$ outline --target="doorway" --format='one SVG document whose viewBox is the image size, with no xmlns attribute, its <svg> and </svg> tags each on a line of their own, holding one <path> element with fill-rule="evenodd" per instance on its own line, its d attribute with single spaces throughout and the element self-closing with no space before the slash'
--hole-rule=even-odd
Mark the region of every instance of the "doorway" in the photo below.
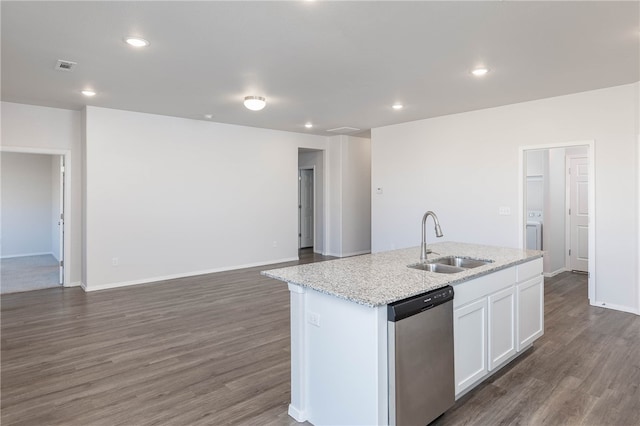
<svg viewBox="0 0 640 426">
<path fill-rule="evenodd" d="M 69 283 L 69 273 L 64 261 L 69 255 L 69 236 L 65 231 L 66 227 L 64 213 L 68 208 L 68 179 L 65 170 L 65 163 L 68 155 L 68 151 L 54 150 L 13 149 L 2 146 L 1 163 L 2 200 L 1 204 L 3 245 L 0 255 L 2 270 L 0 293 L 5 294 L 61 286 Z"/>
<path fill-rule="evenodd" d="M 324 186 L 324 157 L 325 151 L 305 148 L 299 148 L 298 155 L 298 249 L 311 248 L 312 253 L 325 254 L 325 217 L 329 217 L 325 213 Z"/>
<path fill-rule="evenodd" d="M 595 197 L 593 175 L 593 140 L 563 144 L 538 146 L 521 148 L 521 183 L 520 187 L 521 205 L 520 225 L 521 233 L 521 248 L 544 250 L 544 273 L 547 278 L 566 271 L 580 272 L 588 275 L 590 301 L 595 301 L 595 222 L 594 213 Z"/>
<path fill-rule="evenodd" d="M 312 167 L 311 169 L 299 169 L 299 207 L 299 249 L 309 248 L 313 248 L 314 242 L 314 176 L 315 172 Z"/>
</svg>

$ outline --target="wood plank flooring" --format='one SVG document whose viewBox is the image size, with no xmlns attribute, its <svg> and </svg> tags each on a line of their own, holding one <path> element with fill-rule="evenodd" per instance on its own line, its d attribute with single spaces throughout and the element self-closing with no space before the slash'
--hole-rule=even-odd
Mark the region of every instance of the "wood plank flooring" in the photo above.
<svg viewBox="0 0 640 426">
<path fill-rule="evenodd" d="M 631 426 L 640 425 L 640 316 L 588 306 L 586 275 L 565 273 L 545 281 L 545 334 L 528 352 L 464 397 L 434 423 L 434 425 L 493 425 L 497 424 L 532 425 L 608 425 Z"/>
<path fill-rule="evenodd" d="M 14 425 L 292 425 L 298 424 L 286 414 L 290 397 L 289 346 L 289 294 L 285 284 L 259 275 L 259 271 L 272 266 L 239 270 L 85 294 L 80 288 L 50 289 L 2 296 L 1 421 L 3 426 Z M 546 333 L 525 356 L 462 399 L 434 424 L 441 425 L 545 424 L 640 425 L 640 316 L 587 306 L 585 277 L 568 272 L 546 282 Z M 300 263 L 327 259 L 307 252 Z"/>
</svg>

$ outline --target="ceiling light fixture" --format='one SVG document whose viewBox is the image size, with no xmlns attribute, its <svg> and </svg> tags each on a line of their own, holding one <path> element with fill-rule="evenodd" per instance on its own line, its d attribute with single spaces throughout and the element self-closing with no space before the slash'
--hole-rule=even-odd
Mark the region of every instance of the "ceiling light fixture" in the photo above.
<svg viewBox="0 0 640 426">
<path fill-rule="evenodd" d="M 312 123 L 309 122 L 304 125 L 304 127 L 309 129 L 313 127 Z"/>
<path fill-rule="evenodd" d="M 83 95 L 88 97 L 92 97 L 96 95 L 96 92 L 92 90 L 86 89 L 87 90 L 82 90 L 81 92 Z"/>
<path fill-rule="evenodd" d="M 208 120 L 211 120 L 213 118 L 213 114 L 204 114 L 204 118 Z"/>
<path fill-rule="evenodd" d="M 393 105 L 392 104 L 392 108 L 396 110 L 399 110 L 403 108 L 403 105 L 398 103 L 397 103 Z"/>
<path fill-rule="evenodd" d="M 244 106 L 248 109 L 254 111 L 258 111 L 263 109 L 266 105 L 266 100 L 264 97 L 254 96 L 246 96 L 244 99 Z"/>
<path fill-rule="evenodd" d="M 478 67 L 471 71 L 471 72 L 473 75 L 478 77 L 486 75 L 489 71 L 487 68 L 482 67 Z"/>
<path fill-rule="evenodd" d="M 131 46 L 139 48 L 142 47 L 146 47 L 150 45 L 149 41 L 146 40 L 142 38 L 132 36 L 128 36 L 124 38 L 125 43 L 129 44 Z"/>
</svg>

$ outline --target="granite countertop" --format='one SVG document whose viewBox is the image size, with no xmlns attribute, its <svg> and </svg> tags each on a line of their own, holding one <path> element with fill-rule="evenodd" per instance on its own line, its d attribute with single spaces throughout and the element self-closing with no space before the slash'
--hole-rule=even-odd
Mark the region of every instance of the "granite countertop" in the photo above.
<svg viewBox="0 0 640 426">
<path fill-rule="evenodd" d="M 527 250 L 451 242 L 443 242 L 428 245 L 436 254 L 429 254 L 429 260 L 452 255 L 494 261 L 489 264 L 452 274 L 437 273 L 408 268 L 407 265 L 418 263 L 420 256 L 420 248 L 416 247 L 338 259 L 277 269 L 262 271 L 265 276 L 286 282 L 306 287 L 360 304 L 373 307 L 387 304 L 448 285 L 452 285 L 531 260 L 542 257 L 543 251 Z"/>
</svg>

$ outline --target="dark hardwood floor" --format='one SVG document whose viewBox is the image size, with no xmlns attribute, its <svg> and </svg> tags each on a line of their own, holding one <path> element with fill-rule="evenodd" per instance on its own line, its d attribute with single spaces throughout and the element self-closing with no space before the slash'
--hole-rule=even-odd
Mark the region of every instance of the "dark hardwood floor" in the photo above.
<svg viewBox="0 0 640 426">
<path fill-rule="evenodd" d="M 258 271 L 284 265 L 273 265 L 90 293 L 77 288 L 41 290 L 2 296 L 1 420 L 3 426 L 14 425 L 293 425 L 298 424 L 286 415 L 289 398 L 289 296 L 286 284 L 261 276 Z M 525 356 L 467 395 L 435 423 L 439 425 L 547 424 L 640 425 L 640 316 L 587 306 L 585 277 L 566 273 L 546 282 L 546 333 Z M 327 259 L 305 250 L 300 264 Z"/>
</svg>

